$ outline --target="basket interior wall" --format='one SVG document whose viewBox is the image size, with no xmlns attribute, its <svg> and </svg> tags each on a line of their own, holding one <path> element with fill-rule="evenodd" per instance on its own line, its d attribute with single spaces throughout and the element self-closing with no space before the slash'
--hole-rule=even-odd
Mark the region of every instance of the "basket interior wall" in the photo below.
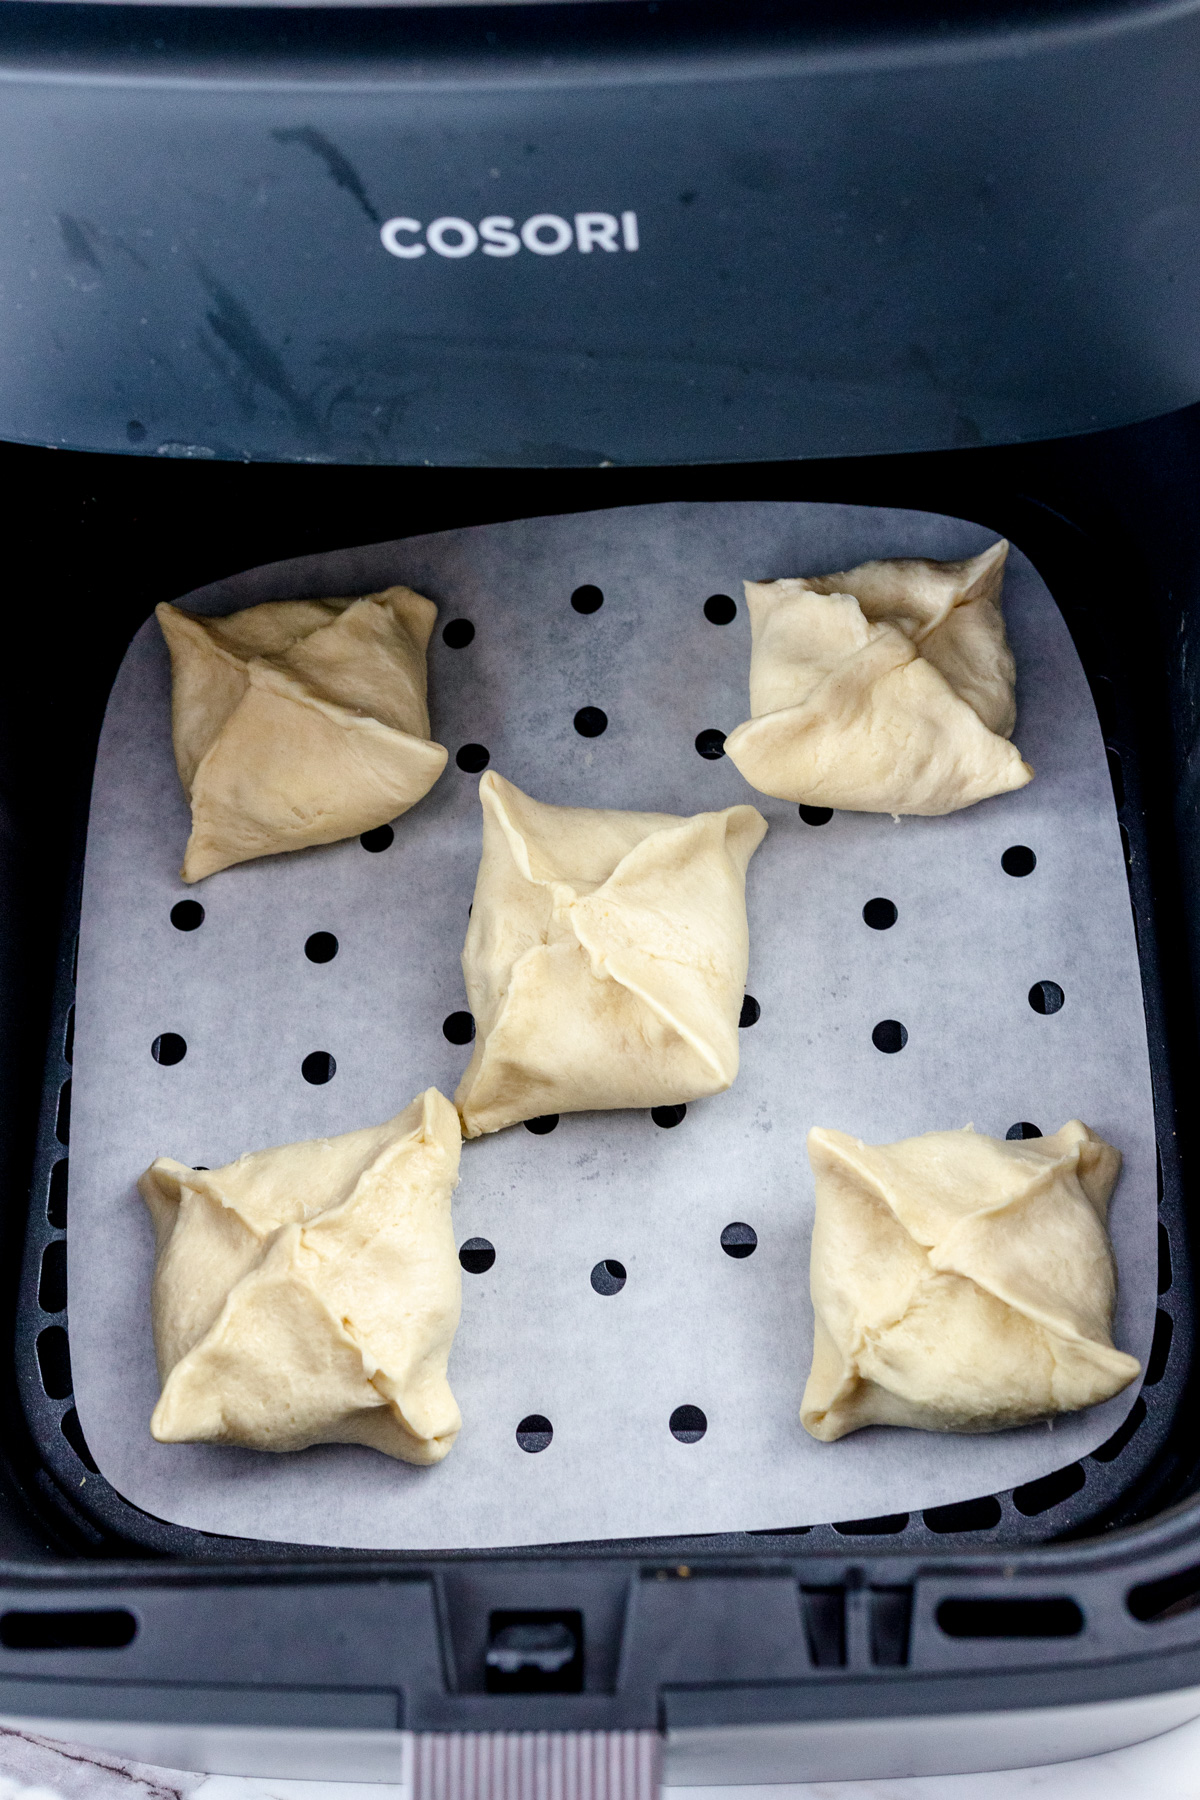
<svg viewBox="0 0 1200 1800">
<path fill-rule="evenodd" d="M 155 603 L 245 567 L 325 549 L 507 518 L 670 499 L 823 499 L 920 508 L 971 517 L 1013 538 L 1038 566 L 1068 620 L 1096 696 L 1129 854 L 1131 890 L 1143 962 L 1163 1180 L 1160 1349 L 1136 1432 L 1114 1452 L 968 1510 L 740 1537 L 619 1546 L 628 1555 L 886 1552 L 984 1551 L 1134 1525 L 1189 1494 L 1197 1482 L 1196 1456 L 1187 1427 L 1193 1321 L 1185 1150 L 1176 1133 L 1175 1098 L 1195 1080 L 1193 947 L 1200 944 L 1196 875 L 1187 853 L 1200 819 L 1200 666 L 1191 649 L 1200 625 L 1200 512 L 1193 469 L 1200 454 L 1200 408 L 1146 425 L 1068 442 L 910 458 L 674 469 L 523 472 L 254 466 L 93 457 L 0 446 L 18 565 L 6 622 L 11 696 L 0 717 L 0 996 L 7 1022 L 0 1039 L 0 1178 L 4 1183 L 3 1305 L 5 1341 L 0 1498 L 0 1556 L 33 1566 L 66 1557 L 296 1555 L 281 1547 L 237 1544 L 158 1524 L 127 1506 L 90 1470 L 71 1406 L 64 1287 L 56 1291 L 54 1265 L 67 1223 L 62 1087 L 68 1079 L 73 927 L 88 789 L 105 699 L 129 639 Z"/>
</svg>

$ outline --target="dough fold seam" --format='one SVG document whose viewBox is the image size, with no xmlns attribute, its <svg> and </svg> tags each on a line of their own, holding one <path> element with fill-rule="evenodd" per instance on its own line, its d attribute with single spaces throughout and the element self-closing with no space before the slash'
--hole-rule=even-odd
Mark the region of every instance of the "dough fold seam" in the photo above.
<svg viewBox="0 0 1200 1800">
<path fill-rule="evenodd" d="M 727 736 L 725 751 L 753 787 L 783 799 L 841 809 L 937 816 L 1026 785 L 1034 773 L 1009 741 L 1015 722 L 1015 667 L 1006 637 L 999 597 L 1008 547 L 1003 540 L 973 559 L 942 563 L 919 558 L 871 562 L 833 575 L 744 583 L 753 637 L 750 674 L 751 716 Z"/>
<path fill-rule="evenodd" d="M 1106 1230 L 1107 1205 L 1120 1170 L 1120 1153 L 1075 1119 L 1052 1137 L 1011 1142 L 977 1135 L 969 1127 L 874 1147 L 835 1131 L 813 1129 L 808 1149 L 817 1183 L 810 1275 L 814 1314 L 813 1359 L 800 1419 L 810 1434 L 829 1442 L 872 1423 L 951 1431 L 994 1431 L 1099 1403 L 1125 1388 L 1140 1372 L 1140 1365 L 1111 1342 L 1116 1273 Z"/>
<path fill-rule="evenodd" d="M 356 836 L 398 816 L 422 798 L 444 770 L 448 752 L 430 738 L 426 694 L 426 650 L 437 612 L 432 602 L 402 586 L 360 599 L 266 603 L 226 616 L 201 617 L 164 603 L 155 609 L 172 661 L 172 727 L 178 774 L 192 810 L 192 828 L 181 874 L 189 884 L 241 861 Z"/>
<path fill-rule="evenodd" d="M 767 826 L 754 809 L 743 806 L 681 820 L 677 816 L 550 806 L 532 799 L 491 771 L 480 782 L 485 838 L 463 960 L 467 996 L 476 1025 L 475 1049 L 456 1096 L 467 1138 L 546 1113 L 684 1102 L 727 1088 L 737 1073 L 737 1030 L 749 956 L 744 891 L 746 867 Z"/>
<path fill-rule="evenodd" d="M 157 1247 L 152 1312 L 163 1389 L 150 1428 L 161 1442 L 204 1441 L 286 1452 L 325 1442 L 362 1443 L 405 1461 L 431 1464 L 447 1454 L 462 1423 L 445 1375 L 460 1306 L 460 1273 L 449 1206 L 462 1146 L 457 1116 L 447 1100 L 431 1088 L 393 1121 L 336 1138 L 254 1152 L 210 1173 L 160 1157 L 138 1182 L 155 1224 Z"/>
</svg>

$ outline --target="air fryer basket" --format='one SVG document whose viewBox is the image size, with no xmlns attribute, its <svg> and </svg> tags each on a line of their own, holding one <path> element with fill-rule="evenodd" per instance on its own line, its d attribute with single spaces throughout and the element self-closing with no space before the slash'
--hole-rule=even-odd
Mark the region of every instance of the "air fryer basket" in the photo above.
<svg viewBox="0 0 1200 1800">
<path fill-rule="evenodd" d="M 1190 662 L 1190 637 L 1200 620 L 1200 520 L 1193 488 L 1200 455 L 1200 408 L 1119 432 L 1027 447 L 849 461 L 644 470 L 496 472 L 200 464 L 3 449 L 18 564 L 7 621 L 10 697 L 0 722 L 3 1109 L 0 1115 L 12 1360 L 5 1369 L 0 1541 L 7 1565 L 9 1617 L 56 1607 L 91 1618 L 134 1616 L 137 1629 L 63 1626 L 28 1641 L 0 1620 L 0 1712 L 225 1718 L 251 1663 L 194 1622 L 218 1589 L 232 1616 L 255 1594 L 279 1687 L 259 1688 L 253 1719 L 290 1717 L 280 1694 L 320 1689 L 305 1723 L 405 1722 L 418 1727 L 623 1726 L 705 1722 L 928 1708 L 908 1676 L 938 1672 L 940 1702 L 952 1710 L 979 1703 L 986 1671 L 989 1705 L 1150 1691 L 1200 1681 L 1200 1519 L 1191 1368 L 1194 1325 L 1188 1143 L 1180 1141 L 1176 1101 L 1197 1075 L 1191 961 L 1200 929 L 1194 849 L 1200 680 Z M 157 1521 L 125 1502 L 94 1467 L 72 1406 L 66 1256 L 74 952 L 88 788 L 105 698 L 130 636 L 155 603 L 237 569 L 314 550 L 505 518 L 676 498 L 838 500 L 948 512 L 1002 531 L 1034 560 L 1065 616 L 1089 678 L 1108 747 L 1142 965 L 1160 1154 L 1159 1315 L 1143 1392 L 1124 1427 L 1092 1456 L 1022 1488 L 925 1513 L 716 1537 L 390 1556 L 217 1538 Z M 578 1615 L 584 1653 L 581 1693 L 487 1694 L 484 1652 L 494 1610 Z M 344 1648 L 321 1655 L 316 1584 L 337 1589 L 336 1623 L 375 1643 L 381 1581 L 407 1621 L 376 1707 Z M 802 1631 L 776 1601 L 800 1583 Z M 839 1672 L 861 1680 L 832 1701 L 825 1683 Z M 287 1621 L 305 1593 L 303 1644 Z M 45 1679 L 69 1683 L 51 1706 Z"/>
</svg>

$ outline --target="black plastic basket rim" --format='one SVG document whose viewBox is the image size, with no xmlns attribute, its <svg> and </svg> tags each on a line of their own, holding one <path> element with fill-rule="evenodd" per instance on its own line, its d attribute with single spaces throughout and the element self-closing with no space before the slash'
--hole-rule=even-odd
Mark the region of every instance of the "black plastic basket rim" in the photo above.
<svg viewBox="0 0 1200 1800">
<path fill-rule="evenodd" d="M 1002 1494 L 909 1515 L 744 1534 L 545 1546 L 536 1554 L 653 1557 L 761 1555 L 773 1546 L 832 1557 L 853 1551 L 905 1555 L 1021 1547 L 1138 1522 L 1170 1496 L 1177 1470 L 1162 1467 L 1189 1372 L 1192 1332 L 1190 1276 L 1163 994 L 1163 961 L 1156 920 L 1152 826 L 1142 748 L 1143 726 L 1123 679 L 1122 647 L 1099 641 L 1079 595 L 1095 577 L 1077 570 L 1074 583 L 1048 565 L 1078 565 L 1081 536 L 1069 523 L 1022 499 L 1008 535 L 1042 567 L 1083 659 L 1104 732 L 1121 828 L 1143 977 L 1159 1143 L 1160 1217 L 1160 1301 L 1155 1340 L 1143 1388 L 1128 1419 L 1111 1440 L 1081 1462 Z M 18 1311 L 17 1366 L 22 1405 L 40 1458 L 40 1487 L 75 1537 L 94 1551 L 211 1559 L 401 1561 L 404 1554 L 338 1550 L 223 1538 L 162 1522 L 132 1506 L 102 1477 L 87 1449 L 71 1397 L 65 1260 L 70 1089 L 75 968 L 84 833 L 81 827 L 60 950 Z M 414 1554 L 424 1563 L 469 1555 L 522 1557 L 528 1549 Z"/>
</svg>

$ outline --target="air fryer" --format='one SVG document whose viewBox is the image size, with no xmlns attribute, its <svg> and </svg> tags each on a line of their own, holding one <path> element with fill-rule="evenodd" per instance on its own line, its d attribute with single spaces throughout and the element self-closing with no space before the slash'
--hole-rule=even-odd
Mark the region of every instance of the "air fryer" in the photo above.
<svg viewBox="0 0 1200 1800">
<path fill-rule="evenodd" d="M 674 0 L 354 7 L 102 5 L 12 0 L 1 6 L 0 458 L 8 500 L 7 700 L 0 716 L 0 959 L 6 1354 L 0 1510 L 0 1719 L 181 1767 L 394 1781 L 408 1764 L 421 1792 L 466 1792 L 493 1743 L 601 1747 L 613 1793 L 686 1785 L 935 1772 L 1034 1763 L 1130 1743 L 1200 1713 L 1200 1466 L 1193 1427 L 1189 1092 L 1196 1078 L 1197 818 L 1200 400 L 1200 4 L 1169 4 L 717 6 Z M 1145 1382 L 1124 1427 L 1090 1456 L 1026 1485 L 919 1513 L 714 1537 L 409 1554 L 335 1551 L 218 1537 L 157 1521 L 129 1504 L 96 1467 L 72 1401 L 69 1285 L 72 1012 L 84 828 L 103 707 L 129 639 L 157 602 L 256 564 L 449 527 L 666 500 L 831 500 L 950 513 L 1006 535 L 1034 561 L 1071 629 L 1104 731 L 1136 922 L 1153 1074 L 1160 1171 L 1158 1316 Z"/>
</svg>

